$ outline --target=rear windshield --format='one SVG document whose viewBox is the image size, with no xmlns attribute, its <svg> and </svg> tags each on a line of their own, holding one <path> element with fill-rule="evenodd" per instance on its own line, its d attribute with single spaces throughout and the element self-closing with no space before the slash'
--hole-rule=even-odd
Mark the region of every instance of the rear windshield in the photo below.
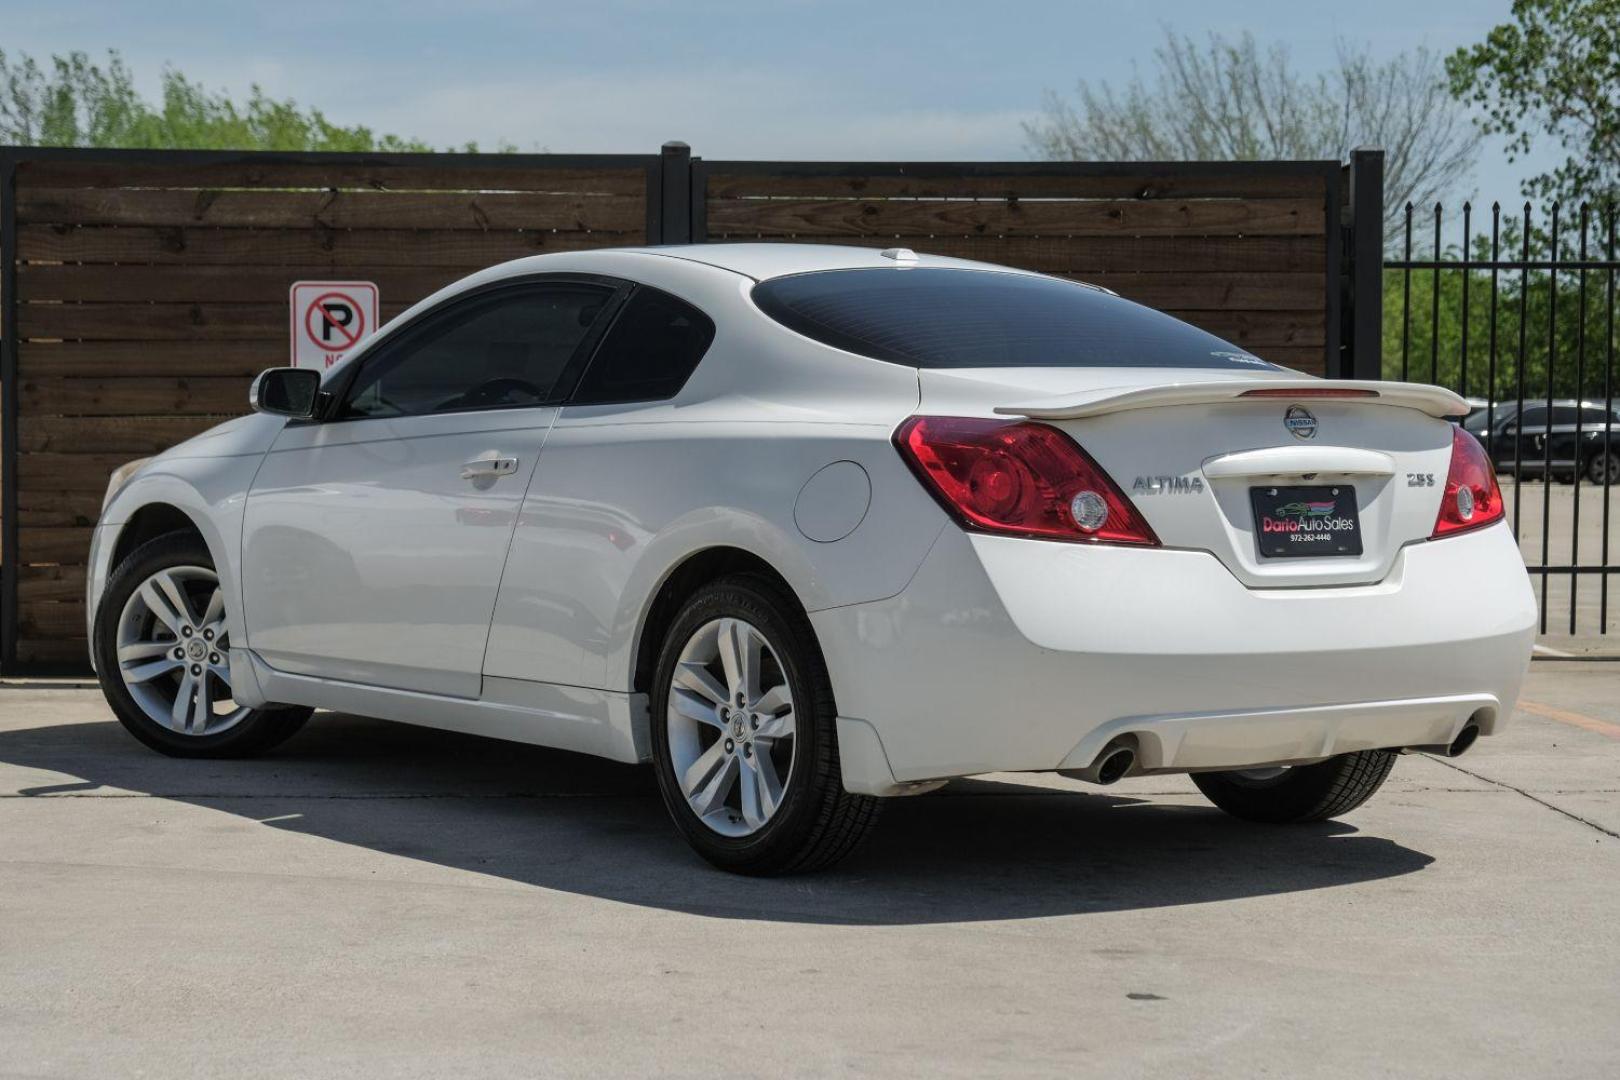
<svg viewBox="0 0 1620 1080">
<path fill-rule="evenodd" d="M 1274 366 L 1213 335 L 1157 311 L 1083 285 L 1059 279 L 999 272 L 940 268 L 877 268 L 815 272 L 770 279 L 753 288 L 753 300 L 771 318 L 816 341 L 872 358 L 922 368 L 1047 367 L 1209 368 L 1251 370 Z"/>
</svg>

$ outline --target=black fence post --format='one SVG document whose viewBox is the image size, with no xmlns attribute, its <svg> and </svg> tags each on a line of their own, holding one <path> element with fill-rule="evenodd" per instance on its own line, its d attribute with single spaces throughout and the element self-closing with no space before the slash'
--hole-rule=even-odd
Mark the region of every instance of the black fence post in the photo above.
<svg viewBox="0 0 1620 1080">
<path fill-rule="evenodd" d="M 19 544 L 18 424 L 19 408 L 18 351 L 19 330 L 18 317 L 15 157 L 10 152 L 0 151 L 0 291 L 3 295 L 3 307 L 0 311 L 0 394 L 3 398 L 3 410 L 0 414 L 0 514 L 0 596 L 0 674 L 14 674 L 17 668 L 20 613 L 18 604 Z"/>
<path fill-rule="evenodd" d="M 1384 154 L 1382 150 L 1361 148 L 1352 152 L 1349 170 L 1349 188 L 1348 301 L 1346 305 L 1343 359 L 1344 376 L 1359 379 L 1380 379 L 1382 375 L 1383 224 L 1384 202 L 1383 182 Z"/>
<path fill-rule="evenodd" d="M 661 231 L 658 237 L 649 237 L 649 243 L 684 244 L 693 242 L 690 209 L 691 177 L 691 152 L 688 144 L 681 141 L 668 141 L 661 148 L 660 171 Z"/>
</svg>

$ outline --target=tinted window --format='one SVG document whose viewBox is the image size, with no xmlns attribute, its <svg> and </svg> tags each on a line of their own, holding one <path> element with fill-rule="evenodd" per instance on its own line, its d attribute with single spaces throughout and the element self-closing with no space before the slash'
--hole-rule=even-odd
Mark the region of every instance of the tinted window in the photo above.
<svg viewBox="0 0 1620 1080">
<path fill-rule="evenodd" d="M 597 351 L 571 400 L 572 404 L 593 404 L 666 399 L 679 391 L 714 338 L 715 324 L 695 307 L 657 290 L 640 286 L 627 303 Z"/>
<path fill-rule="evenodd" d="M 475 409 L 532 406 L 548 400 L 560 375 L 612 295 L 611 290 L 596 286 L 563 283 L 509 287 L 464 301 L 410 330 L 365 361 L 340 415 L 347 417 L 405 416 Z"/>
<path fill-rule="evenodd" d="M 1525 408 L 1518 418 L 1518 426 L 1526 431 L 1538 428 L 1545 429 L 1548 424 L 1549 413 L 1545 406 Z"/>
<path fill-rule="evenodd" d="M 807 273 L 765 281 L 753 289 L 754 301 L 773 319 L 824 344 L 882 360 L 923 368 L 1034 367 L 1182 367 L 1250 370 L 1275 367 L 1216 337 L 1154 310 L 1092 288 L 1059 279 L 994 272 L 936 268 L 880 268 Z"/>
</svg>

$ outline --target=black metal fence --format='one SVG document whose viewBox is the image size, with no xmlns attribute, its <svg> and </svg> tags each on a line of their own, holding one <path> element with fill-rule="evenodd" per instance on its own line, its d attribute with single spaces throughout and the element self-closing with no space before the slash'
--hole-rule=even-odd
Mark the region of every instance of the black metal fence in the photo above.
<svg viewBox="0 0 1620 1080">
<path fill-rule="evenodd" d="M 1506 213 L 1493 203 L 1487 221 L 1465 202 L 1459 215 L 1448 216 L 1441 205 L 1420 214 L 1408 203 L 1397 257 L 1384 261 L 1383 375 L 1444 385 L 1470 398 L 1474 411 L 1465 423 L 1486 446 L 1499 472 L 1516 536 L 1538 588 L 1541 633 L 1606 634 L 1611 631 L 1610 578 L 1620 570 L 1611 560 L 1612 505 L 1620 474 L 1620 414 L 1616 401 L 1617 312 L 1616 207 L 1581 204 L 1573 213 L 1555 204 L 1539 212 L 1528 203 Z"/>
</svg>

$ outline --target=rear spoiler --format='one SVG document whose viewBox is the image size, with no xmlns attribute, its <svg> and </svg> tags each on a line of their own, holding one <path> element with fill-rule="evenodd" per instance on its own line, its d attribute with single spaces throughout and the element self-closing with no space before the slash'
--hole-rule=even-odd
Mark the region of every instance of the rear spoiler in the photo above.
<svg viewBox="0 0 1620 1080">
<path fill-rule="evenodd" d="M 1045 399 L 1035 403 L 995 407 L 997 414 L 1056 420 L 1077 419 L 1117 412 L 1166 406 L 1212 404 L 1254 398 L 1269 398 L 1294 402 L 1318 399 L 1348 399 L 1415 409 L 1438 418 L 1466 415 L 1470 408 L 1464 398 L 1449 390 L 1433 385 L 1363 380 L 1331 380 L 1303 377 L 1272 379 L 1240 379 L 1190 383 L 1176 383 L 1123 390 L 1106 389 Z"/>
</svg>

